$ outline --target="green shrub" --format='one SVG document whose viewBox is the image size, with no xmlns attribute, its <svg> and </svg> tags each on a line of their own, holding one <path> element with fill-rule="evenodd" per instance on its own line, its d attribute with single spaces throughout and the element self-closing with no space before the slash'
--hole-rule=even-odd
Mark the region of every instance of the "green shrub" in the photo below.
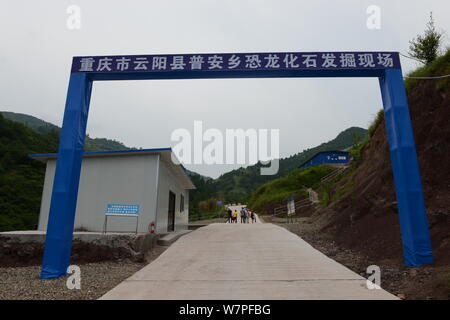
<svg viewBox="0 0 450 320">
<path fill-rule="evenodd" d="M 362 154 L 365 148 L 368 144 L 371 138 L 374 134 L 379 125 L 383 122 L 384 118 L 384 111 L 385 110 L 381 109 L 376 114 L 374 119 L 369 126 L 368 131 L 368 136 L 362 141 L 353 145 L 349 152 L 350 157 L 356 162 L 360 162 L 362 159 Z"/>
</svg>

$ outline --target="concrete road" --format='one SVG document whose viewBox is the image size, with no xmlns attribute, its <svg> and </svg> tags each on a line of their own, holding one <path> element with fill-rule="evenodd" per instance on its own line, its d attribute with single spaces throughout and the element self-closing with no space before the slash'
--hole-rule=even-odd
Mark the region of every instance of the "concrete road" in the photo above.
<svg viewBox="0 0 450 320">
<path fill-rule="evenodd" d="M 208 225 L 184 236 L 178 240 L 157 259 L 104 295 L 101 299 L 218 299 L 222 300 L 235 299 L 395 299 L 397 298 L 384 290 L 367 290 L 365 279 L 316 250 L 300 238 L 283 228 L 267 223 L 243 224 L 220 224 Z"/>
</svg>

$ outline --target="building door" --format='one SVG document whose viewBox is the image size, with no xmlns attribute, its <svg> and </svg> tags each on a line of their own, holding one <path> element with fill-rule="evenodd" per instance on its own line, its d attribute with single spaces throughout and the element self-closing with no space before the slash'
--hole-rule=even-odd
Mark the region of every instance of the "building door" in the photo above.
<svg viewBox="0 0 450 320">
<path fill-rule="evenodd" d="M 169 197 L 168 216 L 168 225 L 167 223 L 168 232 L 176 230 L 175 229 L 175 208 L 176 196 L 174 192 L 169 191 Z"/>
</svg>

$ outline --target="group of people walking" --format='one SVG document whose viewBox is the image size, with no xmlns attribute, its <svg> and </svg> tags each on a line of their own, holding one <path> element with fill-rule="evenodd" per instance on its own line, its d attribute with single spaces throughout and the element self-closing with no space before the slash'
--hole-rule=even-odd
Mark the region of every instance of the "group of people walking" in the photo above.
<svg viewBox="0 0 450 320">
<path fill-rule="evenodd" d="M 241 207 L 239 214 L 236 208 L 233 212 L 233 210 L 229 208 L 227 210 L 228 214 L 227 221 L 229 223 L 237 223 L 238 221 L 238 217 L 240 214 L 240 222 L 243 223 L 250 223 L 250 218 L 252 223 L 256 223 L 256 217 L 254 212 L 249 209 L 245 207 Z"/>
</svg>

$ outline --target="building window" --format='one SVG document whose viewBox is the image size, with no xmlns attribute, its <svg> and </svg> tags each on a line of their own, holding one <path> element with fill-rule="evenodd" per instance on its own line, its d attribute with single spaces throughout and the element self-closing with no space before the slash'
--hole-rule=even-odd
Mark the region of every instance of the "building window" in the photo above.
<svg viewBox="0 0 450 320">
<path fill-rule="evenodd" d="M 184 195 L 181 195 L 180 200 L 180 211 L 181 213 L 184 212 Z"/>
</svg>

